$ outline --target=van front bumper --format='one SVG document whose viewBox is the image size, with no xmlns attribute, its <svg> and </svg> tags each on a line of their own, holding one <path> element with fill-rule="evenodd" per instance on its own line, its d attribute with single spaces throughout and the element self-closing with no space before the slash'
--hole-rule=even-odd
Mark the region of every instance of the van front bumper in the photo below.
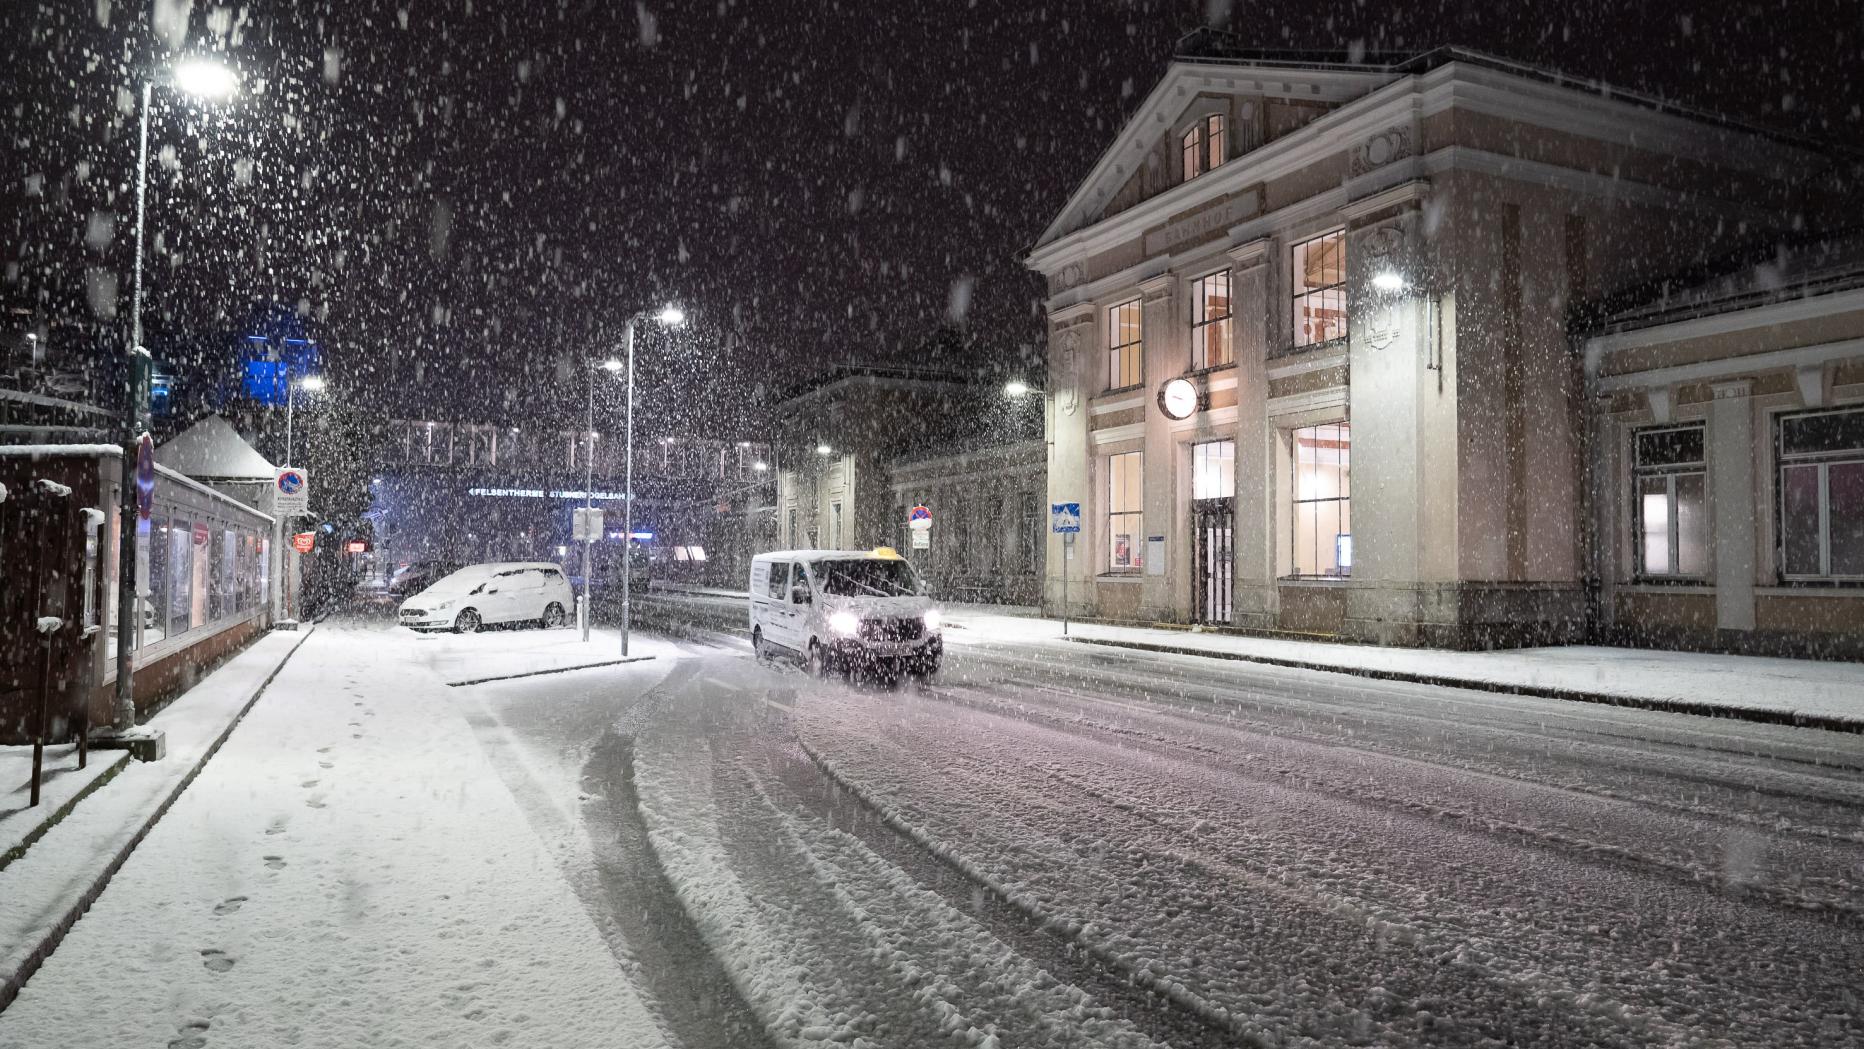
<svg viewBox="0 0 1864 1049">
<path fill-rule="evenodd" d="M 830 640 L 828 647 L 832 659 L 841 665 L 852 665 L 887 660 L 934 660 L 942 656 L 942 635 L 935 633 L 915 641 L 878 641 L 845 637 Z"/>
</svg>

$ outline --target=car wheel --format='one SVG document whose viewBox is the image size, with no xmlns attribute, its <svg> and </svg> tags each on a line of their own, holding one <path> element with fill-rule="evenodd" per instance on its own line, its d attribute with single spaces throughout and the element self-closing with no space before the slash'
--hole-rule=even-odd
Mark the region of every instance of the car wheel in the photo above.
<svg viewBox="0 0 1864 1049">
<path fill-rule="evenodd" d="M 830 669 L 828 655 L 825 649 L 817 641 L 811 640 L 808 649 L 806 663 L 806 669 L 810 676 L 819 679 L 827 677 Z"/>
<path fill-rule="evenodd" d="M 545 608 L 541 621 L 543 626 L 548 629 L 554 629 L 562 627 L 567 621 L 566 611 L 560 603 L 552 602 Z"/>
<path fill-rule="evenodd" d="M 477 632 L 481 629 L 482 623 L 481 617 L 475 610 L 467 609 L 459 613 L 454 624 L 454 632 L 464 634 Z"/>
<path fill-rule="evenodd" d="M 941 660 L 940 656 L 932 656 L 916 660 L 912 666 L 912 673 L 916 676 L 922 678 L 930 678 L 938 673 Z"/>
</svg>

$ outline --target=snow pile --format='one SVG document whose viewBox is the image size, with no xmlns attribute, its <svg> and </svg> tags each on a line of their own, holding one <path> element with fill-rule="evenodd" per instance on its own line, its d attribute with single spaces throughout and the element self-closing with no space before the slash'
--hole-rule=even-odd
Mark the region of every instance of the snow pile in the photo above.
<svg viewBox="0 0 1864 1049">
<path fill-rule="evenodd" d="M 61 629 L 64 624 L 63 619 L 57 616 L 41 616 L 36 619 L 36 630 L 43 635 L 49 635 Z"/>
<path fill-rule="evenodd" d="M 42 492 L 55 497 L 69 497 L 72 493 L 72 489 L 64 484 L 45 478 L 37 478 L 34 483 Z"/>
</svg>

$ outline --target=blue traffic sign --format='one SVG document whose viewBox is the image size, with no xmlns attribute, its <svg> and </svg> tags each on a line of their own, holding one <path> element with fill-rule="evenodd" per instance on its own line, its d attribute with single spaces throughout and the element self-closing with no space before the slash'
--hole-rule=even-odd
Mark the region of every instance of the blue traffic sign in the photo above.
<svg viewBox="0 0 1864 1049">
<path fill-rule="evenodd" d="M 1051 504 L 1051 532 L 1064 534 L 1081 532 L 1080 518 L 1081 518 L 1080 506 L 1078 502 Z"/>
</svg>

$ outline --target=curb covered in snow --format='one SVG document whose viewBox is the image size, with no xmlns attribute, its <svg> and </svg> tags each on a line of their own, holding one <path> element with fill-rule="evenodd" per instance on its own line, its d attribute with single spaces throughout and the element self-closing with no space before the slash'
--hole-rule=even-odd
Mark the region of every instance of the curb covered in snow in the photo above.
<svg viewBox="0 0 1864 1049">
<path fill-rule="evenodd" d="M 140 825 L 75 896 L 58 904 L 60 912 L 38 944 L 20 956 L 14 970 L 0 974 L 0 1011 L 4 1011 L 18 996 L 23 987 L 62 941 L 64 937 L 104 891 L 114 876 L 142 841 L 204 768 L 312 631 L 305 630 L 238 707 L 236 712 L 184 774 L 168 788 L 157 804 L 147 810 Z"/>
<path fill-rule="evenodd" d="M 1775 709 L 1756 708 L 1469 678 L 1224 651 L 1188 646 L 1119 639 L 1070 636 L 1064 639 L 1075 643 L 1260 664 L 1459 689 L 1608 705 L 1860 734 L 1864 734 L 1864 719 Z"/>
<path fill-rule="evenodd" d="M 652 660 L 657 657 L 648 655 L 626 657 L 610 660 L 535 670 L 509 674 L 495 675 L 459 681 L 446 682 L 449 687 L 460 687 L 546 675 L 564 673 L 578 670 L 608 667 Z"/>
</svg>

